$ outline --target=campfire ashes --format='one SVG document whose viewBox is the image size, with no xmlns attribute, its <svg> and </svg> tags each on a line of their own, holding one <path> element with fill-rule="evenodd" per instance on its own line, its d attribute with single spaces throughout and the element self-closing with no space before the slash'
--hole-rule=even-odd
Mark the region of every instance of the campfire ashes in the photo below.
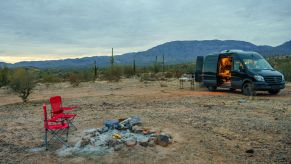
<svg viewBox="0 0 291 164">
<path fill-rule="evenodd" d="M 104 121 L 104 127 L 85 130 L 80 140 L 72 147 L 67 147 L 69 148 L 64 147 L 56 152 L 61 156 L 76 154 L 86 154 L 103 155 L 115 151 L 120 151 L 124 147 L 133 147 L 139 144 L 140 145 L 146 147 L 148 146 L 151 147 L 158 145 L 165 147 L 172 143 L 172 138 L 169 134 L 162 133 L 159 131 L 153 131 L 147 128 L 140 127 L 141 123 L 140 117 L 134 116 L 125 119 L 113 120 L 108 120 Z"/>
</svg>

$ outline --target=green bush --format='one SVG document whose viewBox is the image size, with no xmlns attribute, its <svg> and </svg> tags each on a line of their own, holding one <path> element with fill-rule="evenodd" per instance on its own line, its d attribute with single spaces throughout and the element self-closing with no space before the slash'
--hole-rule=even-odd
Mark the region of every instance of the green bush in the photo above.
<svg viewBox="0 0 291 164">
<path fill-rule="evenodd" d="M 51 74 L 47 74 L 42 77 L 42 82 L 45 83 L 57 83 L 62 81 L 62 79 L 61 78 L 56 76 L 56 75 Z"/>
<path fill-rule="evenodd" d="M 7 67 L 2 67 L 4 68 L 0 68 L 0 89 L 3 85 L 4 86 L 8 85 L 9 81 L 8 79 L 8 75 L 9 71 Z"/>
<path fill-rule="evenodd" d="M 271 57 L 267 58 L 267 59 L 272 66 L 277 70 L 281 72 L 284 76 L 286 81 L 287 81 L 291 82 L 291 57 L 290 55 L 288 56 L 281 56 Z"/>
<path fill-rule="evenodd" d="M 28 97 L 32 92 L 37 82 L 37 74 L 33 70 L 29 70 L 21 68 L 13 71 L 11 78 L 10 76 L 10 81 L 9 85 L 12 90 L 13 91 L 21 98 L 23 102 L 27 102 L 28 98 Z"/>
<path fill-rule="evenodd" d="M 105 69 L 103 76 L 103 79 L 108 81 L 111 82 L 116 82 L 120 81 L 122 74 L 122 68 L 118 66 L 112 66 L 112 67 Z"/>
</svg>

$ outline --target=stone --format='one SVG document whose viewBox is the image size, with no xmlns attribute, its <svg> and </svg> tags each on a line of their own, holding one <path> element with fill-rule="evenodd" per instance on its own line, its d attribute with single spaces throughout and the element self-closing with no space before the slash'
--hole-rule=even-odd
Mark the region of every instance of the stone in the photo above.
<svg viewBox="0 0 291 164">
<path fill-rule="evenodd" d="M 94 129 L 89 129 L 85 131 L 84 130 L 85 135 L 92 136 L 90 137 L 95 137 L 96 133 L 97 131 L 98 133 L 98 129 L 92 128 Z"/>
<path fill-rule="evenodd" d="M 141 140 L 140 139 L 139 144 L 142 146 L 147 147 L 148 145 L 148 140 L 149 142 L 148 138 L 145 138 Z"/>
<path fill-rule="evenodd" d="M 140 117 L 136 116 L 131 116 L 130 123 L 132 126 L 136 125 L 140 125 L 141 124 L 141 120 Z"/>
<path fill-rule="evenodd" d="M 101 134 L 106 132 L 110 129 L 108 127 L 104 127 L 100 129 L 98 129 L 98 132 Z"/>
<path fill-rule="evenodd" d="M 156 145 L 155 142 L 156 141 L 149 141 L 148 144 L 149 147 L 154 147 Z"/>
<path fill-rule="evenodd" d="M 143 129 L 142 133 L 145 135 L 149 134 L 150 131 L 147 129 Z"/>
<path fill-rule="evenodd" d="M 141 127 L 137 126 L 133 126 L 132 129 L 133 132 L 136 133 L 142 133 L 143 129 Z"/>
<path fill-rule="evenodd" d="M 91 142 L 90 138 L 82 138 L 80 145 L 81 149 L 82 148 L 90 144 Z"/>
<path fill-rule="evenodd" d="M 162 135 L 158 135 L 156 143 L 159 145 L 164 147 L 168 146 L 171 142 L 171 138 L 167 135 L 164 135 L 160 134 Z"/>
<path fill-rule="evenodd" d="M 254 150 L 252 149 L 248 149 L 244 152 L 246 152 L 248 157 L 252 157 L 254 154 Z"/>
<path fill-rule="evenodd" d="M 112 139 L 110 139 L 108 140 L 106 145 L 109 147 L 114 147 L 119 144 L 118 140 Z"/>
<path fill-rule="evenodd" d="M 112 120 L 105 120 L 104 122 L 104 126 L 108 128 L 109 129 L 114 129 L 118 128 L 119 124 L 119 121 L 114 119 Z"/>
<path fill-rule="evenodd" d="M 246 103 L 247 101 L 243 99 L 239 100 L 239 103 Z"/>
<path fill-rule="evenodd" d="M 157 137 L 153 137 L 155 136 L 151 137 L 150 136 L 149 141 L 157 142 L 155 141 L 157 141 Z"/>
<path fill-rule="evenodd" d="M 131 139 L 125 142 L 126 146 L 131 147 L 135 146 L 137 143 L 138 142 L 134 139 Z"/>
<path fill-rule="evenodd" d="M 140 142 L 139 144 L 144 147 L 147 147 L 148 146 L 148 142 Z"/>
<path fill-rule="evenodd" d="M 121 149 L 125 146 L 122 144 L 118 144 L 114 146 L 114 151 L 118 151 L 123 150 Z"/>
</svg>

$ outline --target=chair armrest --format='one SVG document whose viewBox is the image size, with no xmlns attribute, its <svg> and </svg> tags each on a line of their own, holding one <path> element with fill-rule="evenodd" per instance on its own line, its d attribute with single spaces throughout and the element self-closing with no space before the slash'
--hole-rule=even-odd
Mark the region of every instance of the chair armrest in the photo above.
<svg viewBox="0 0 291 164">
<path fill-rule="evenodd" d="M 62 114 L 58 114 L 60 115 L 57 115 L 48 120 L 48 122 L 59 122 L 64 120 L 64 116 Z"/>
</svg>

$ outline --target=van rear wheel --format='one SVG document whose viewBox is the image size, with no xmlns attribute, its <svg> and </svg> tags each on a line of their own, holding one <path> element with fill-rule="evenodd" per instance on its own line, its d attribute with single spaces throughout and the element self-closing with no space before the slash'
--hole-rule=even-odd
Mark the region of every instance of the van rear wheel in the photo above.
<svg viewBox="0 0 291 164">
<path fill-rule="evenodd" d="M 216 91 L 217 87 L 215 86 L 209 86 L 207 87 L 209 91 L 214 92 L 212 91 Z"/>
<path fill-rule="evenodd" d="M 243 94 L 247 96 L 255 96 L 256 94 L 256 92 L 252 83 L 251 82 L 247 82 L 243 85 L 242 90 Z"/>
<path fill-rule="evenodd" d="M 230 91 L 235 91 L 237 89 L 233 88 L 229 88 Z"/>
</svg>

